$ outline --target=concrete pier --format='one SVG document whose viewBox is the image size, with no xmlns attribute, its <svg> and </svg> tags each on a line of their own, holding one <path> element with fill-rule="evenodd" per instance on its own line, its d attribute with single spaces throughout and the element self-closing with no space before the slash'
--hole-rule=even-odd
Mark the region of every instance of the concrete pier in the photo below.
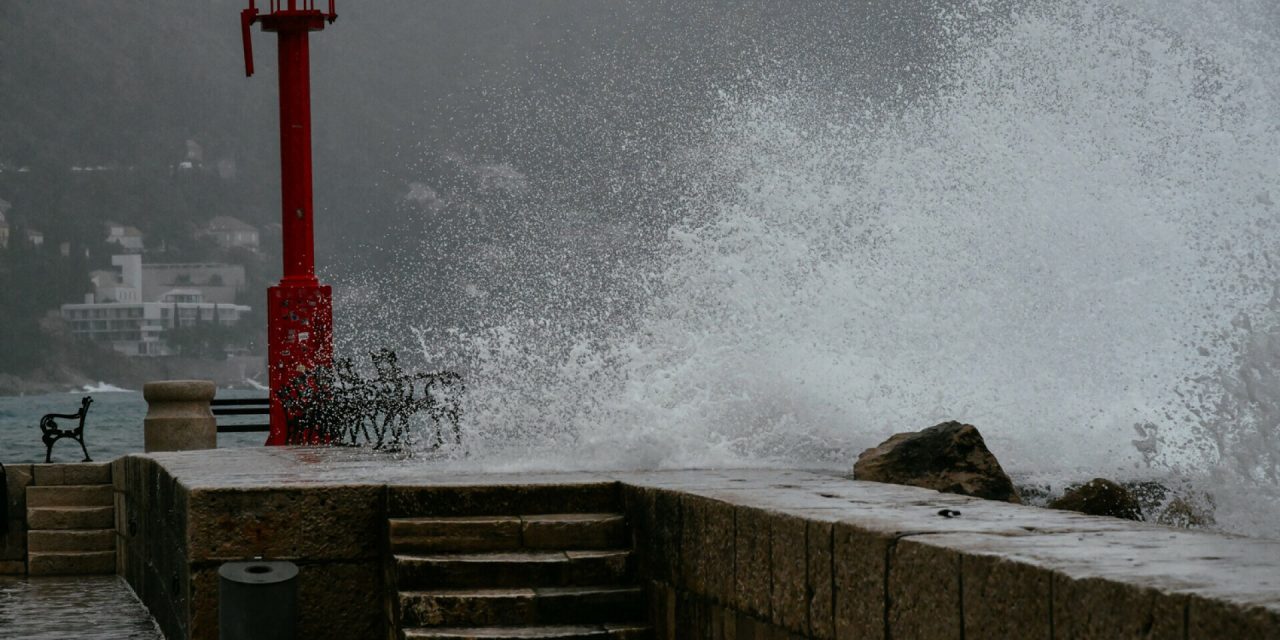
<svg viewBox="0 0 1280 640">
<path fill-rule="evenodd" d="M 120 551 L 124 574 L 171 639 L 217 637 L 216 568 L 223 562 L 260 556 L 299 564 L 303 637 L 394 637 L 395 563 L 388 522 L 409 515 L 444 517 L 586 512 L 620 506 L 631 534 L 630 575 L 642 588 L 653 636 L 662 639 L 781 638 L 1263 638 L 1280 637 L 1280 541 L 1234 537 L 972 499 L 922 489 L 851 481 L 833 475 L 789 470 L 746 470 L 488 475 L 433 472 L 428 464 L 356 451 L 302 448 L 262 448 L 127 456 L 114 462 L 117 500 L 124 508 Z"/>
</svg>

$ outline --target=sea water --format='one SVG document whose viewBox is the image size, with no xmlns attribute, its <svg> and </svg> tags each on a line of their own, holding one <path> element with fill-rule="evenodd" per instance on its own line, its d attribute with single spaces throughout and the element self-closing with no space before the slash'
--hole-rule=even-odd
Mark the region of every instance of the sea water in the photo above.
<svg viewBox="0 0 1280 640">
<path fill-rule="evenodd" d="M 125 454 L 143 452 L 143 420 L 147 411 L 147 404 L 140 392 L 104 385 L 96 385 L 91 389 L 76 389 L 61 393 L 0 397 L 0 463 L 44 463 L 46 451 L 39 427 L 40 419 L 46 414 L 72 414 L 80 409 L 82 396 L 89 396 L 93 399 L 85 424 L 85 441 L 90 457 L 95 461 L 106 462 Z M 84 459 L 78 442 L 64 437 L 54 445 L 52 462 L 78 462 Z M 218 447 L 260 446 L 265 440 L 265 434 L 219 434 Z M 265 393 L 237 390 L 218 390 L 218 397 L 262 397 Z M 58 419 L 59 427 L 64 430 L 73 428 L 79 423 L 75 420 Z"/>
</svg>

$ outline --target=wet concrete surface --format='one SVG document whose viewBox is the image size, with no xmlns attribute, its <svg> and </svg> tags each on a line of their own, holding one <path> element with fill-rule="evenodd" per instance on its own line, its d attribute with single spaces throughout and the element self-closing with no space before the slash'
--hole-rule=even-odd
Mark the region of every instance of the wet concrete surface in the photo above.
<svg viewBox="0 0 1280 640">
<path fill-rule="evenodd" d="M 146 609 L 122 579 L 116 576 L 83 576 L 24 578 L 0 576 L 0 637 L 9 640 L 76 640 L 81 639 L 124 640 L 165 640 Z"/>
</svg>

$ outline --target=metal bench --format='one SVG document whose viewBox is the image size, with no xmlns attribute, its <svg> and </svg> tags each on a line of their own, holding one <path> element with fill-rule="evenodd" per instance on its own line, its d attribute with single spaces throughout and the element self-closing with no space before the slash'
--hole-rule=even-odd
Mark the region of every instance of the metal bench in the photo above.
<svg viewBox="0 0 1280 640">
<path fill-rule="evenodd" d="M 85 419 L 90 406 L 93 401 L 91 396 L 84 396 L 81 407 L 75 414 L 47 414 L 42 417 L 39 424 L 42 434 L 42 440 L 46 446 L 46 463 L 50 463 L 53 445 L 62 438 L 71 438 L 77 441 L 80 445 L 84 454 L 84 462 L 91 462 L 83 437 L 84 433 Z M 67 430 L 61 429 L 57 423 L 57 419 L 68 420 L 78 420 L 78 424 L 75 428 Z"/>
<path fill-rule="evenodd" d="M 216 416 L 268 416 L 270 411 L 270 400 L 266 398 L 254 398 L 220 399 L 216 398 L 210 401 L 212 413 Z M 269 422 L 246 424 L 228 424 L 218 423 L 217 428 L 217 433 L 241 433 L 270 432 L 270 426 Z"/>
</svg>

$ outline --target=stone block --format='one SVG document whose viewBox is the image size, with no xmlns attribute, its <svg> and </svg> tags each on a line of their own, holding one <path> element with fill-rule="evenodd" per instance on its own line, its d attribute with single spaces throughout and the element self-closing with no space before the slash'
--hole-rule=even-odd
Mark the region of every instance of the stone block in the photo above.
<svg viewBox="0 0 1280 640">
<path fill-rule="evenodd" d="M 833 524 L 834 585 L 834 629 L 836 638 L 885 638 L 885 596 L 887 557 L 892 542 L 891 538 L 862 529 L 846 522 Z"/>
<path fill-rule="evenodd" d="M 806 528 L 807 566 L 806 580 L 809 596 L 808 605 L 809 609 L 810 635 L 817 640 L 835 640 L 835 634 L 833 606 L 834 602 L 832 586 L 833 582 L 833 528 L 832 523 L 809 521 Z"/>
<path fill-rule="evenodd" d="M 709 637 L 709 615 L 706 607 L 702 601 L 692 594 L 686 591 L 678 591 L 676 596 L 675 637 L 682 639 L 703 639 Z"/>
<path fill-rule="evenodd" d="M 148 410 L 144 420 L 144 450 L 149 453 L 160 452 L 216 449 L 216 420 L 211 411 L 210 402 L 215 396 L 216 388 L 213 382 L 200 380 L 150 381 L 144 385 L 143 394 L 148 404 Z"/>
<path fill-rule="evenodd" d="M 653 529 L 652 533 L 653 541 L 651 560 L 655 562 L 654 570 L 657 578 L 673 586 L 679 584 L 682 571 L 682 551 L 681 547 L 682 525 L 681 494 L 673 491 L 659 490 L 654 492 L 652 523 Z"/>
<path fill-rule="evenodd" d="M 8 519 L 25 519 L 26 505 L 26 489 L 32 482 L 33 478 L 32 465 L 28 464 L 5 464 L 6 485 L 4 497 L 6 501 Z"/>
<path fill-rule="evenodd" d="M 910 538 L 902 538 L 890 549 L 888 577 L 888 620 L 891 637 L 925 640 L 949 640 L 962 637 L 960 566 L 960 554 L 949 549 L 918 542 Z"/>
<path fill-rule="evenodd" d="M 522 547 L 522 523 L 520 517 L 508 516 L 481 516 L 477 517 L 438 518 L 394 518 L 389 521 L 392 552 L 409 553 L 516 550 Z"/>
<path fill-rule="evenodd" d="M 110 463 L 111 469 L 111 480 L 115 491 L 120 492 L 126 491 L 127 487 L 127 463 L 126 461 L 129 456 L 122 456 L 117 458 Z"/>
<path fill-rule="evenodd" d="M 728 604 L 734 602 L 735 576 L 735 510 L 733 506 L 720 501 L 710 500 L 705 504 L 704 515 L 704 538 L 707 542 L 695 555 L 702 567 L 701 572 L 704 576 L 704 583 L 707 594 L 712 600 L 721 604 Z"/>
<path fill-rule="evenodd" d="M 1198 596 L 1190 596 L 1188 603 L 1187 620 L 1188 624 L 1187 635 L 1188 640 L 1211 640 L 1219 638 L 1280 638 L 1280 600 L 1269 606 L 1244 605 L 1218 600 L 1212 600 Z"/>
<path fill-rule="evenodd" d="M 28 508 L 27 513 L 27 525 L 30 529 L 49 530 L 72 529 L 95 529 L 112 528 L 115 510 L 110 505 L 101 507 L 56 507 Z"/>
<path fill-rule="evenodd" d="M 388 488 L 387 507 L 389 517 L 511 516 L 554 513 L 597 513 L 618 512 L 622 506 L 619 485 L 614 482 L 580 484 L 498 485 L 409 487 L 393 486 Z"/>
<path fill-rule="evenodd" d="M 684 496 L 680 502 L 680 519 L 681 523 L 680 546 L 681 550 L 688 550 L 679 566 L 680 574 L 677 584 L 680 589 L 704 596 L 709 595 L 707 585 L 707 576 L 708 562 L 704 551 L 708 549 L 710 541 L 706 534 L 705 520 L 706 500 L 695 496 Z"/>
<path fill-rule="evenodd" d="M 66 552 L 28 553 L 28 574 L 35 576 L 113 574 L 116 567 L 114 551 L 97 551 L 93 552 Z"/>
<path fill-rule="evenodd" d="M 72 552 L 115 551 L 114 531 L 110 529 L 100 529 L 98 530 L 32 530 L 28 532 L 28 547 L 31 553 L 46 552 Z"/>
<path fill-rule="evenodd" d="M 734 608 L 763 619 L 769 619 L 771 612 L 771 597 L 770 522 L 772 515 L 766 511 L 738 506 L 735 510 L 735 597 Z"/>
<path fill-rule="evenodd" d="M 175 526 L 185 525 L 191 562 L 241 560 L 254 557 L 319 560 L 349 560 L 377 557 L 386 535 L 381 507 L 383 488 L 371 486 L 331 486 L 324 487 L 248 490 L 192 490 L 188 498 L 190 507 L 184 523 L 171 523 Z"/>
<path fill-rule="evenodd" d="M 653 626 L 655 640 L 678 640 L 676 633 L 676 595 L 675 590 L 665 583 L 649 580 L 645 589 L 648 600 L 648 619 Z"/>
<path fill-rule="evenodd" d="M 1091 577 L 1077 579 L 1056 572 L 1052 577 L 1054 637 L 1087 640 L 1110 638 L 1140 638 L 1144 640 L 1176 640 L 1184 638 L 1184 618 L 1187 597 L 1163 592 L 1156 589 Z M 1216 635 L 1221 638 L 1232 636 Z"/>
<path fill-rule="evenodd" d="M 625 517 L 614 513 L 567 513 L 561 514 L 527 515 L 521 517 L 520 539 L 524 548 L 537 549 L 602 549 L 629 546 Z"/>
<path fill-rule="evenodd" d="M 111 484 L 111 468 L 110 463 L 71 463 L 37 464 L 33 465 L 34 484 L 39 486 L 62 485 L 90 485 Z"/>
<path fill-rule="evenodd" d="M 1051 638 L 1052 628 L 1050 622 L 1051 597 L 1050 592 L 1051 573 L 1043 568 L 994 555 L 964 554 L 960 560 L 960 564 L 965 638 L 1001 638 L 1035 640 Z"/>
<path fill-rule="evenodd" d="M 805 520 L 794 516 L 778 515 L 770 518 L 771 596 L 771 621 L 773 625 L 794 633 L 809 634 L 809 593 L 807 575 L 807 525 Z"/>
<path fill-rule="evenodd" d="M 7 561 L 24 561 L 27 553 L 27 533 L 24 521 L 20 520 L 9 520 L 5 531 L 0 536 L 0 560 Z"/>
<path fill-rule="evenodd" d="M 0 560 L 0 575 L 26 575 L 26 565 L 25 560 Z"/>
<path fill-rule="evenodd" d="M 59 506 L 79 506 L 83 507 L 100 506 L 105 506 L 109 507 L 113 505 L 113 491 L 110 485 L 58 485 L 48 486 L 32 485 L 27 488 L 27 508 Z"/>
</svg>

